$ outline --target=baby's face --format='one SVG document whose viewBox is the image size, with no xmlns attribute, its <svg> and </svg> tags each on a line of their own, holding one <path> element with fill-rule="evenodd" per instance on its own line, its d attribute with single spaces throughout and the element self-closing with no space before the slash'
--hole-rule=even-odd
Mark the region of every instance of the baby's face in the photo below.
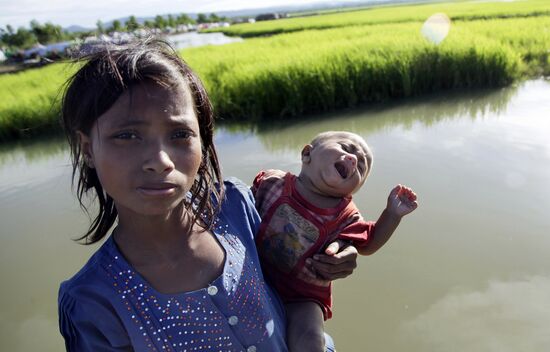
<svg viewBox="0 0 550 352">
<path fill-rule="evenodd" d="M 337 197 L 343 197 L 351 195 L 361 187 L 367 178 L 368 172 L 367 158 L 368 148 L 364 140 L 360 137 L 351 133 L 337 133 L 328 137 L 316 144 L 310 147 L 309 154 L 303 155 L 303 171 L 305 171 L 313 184 L 318 190 L 327 195 Z"/>
</svg>

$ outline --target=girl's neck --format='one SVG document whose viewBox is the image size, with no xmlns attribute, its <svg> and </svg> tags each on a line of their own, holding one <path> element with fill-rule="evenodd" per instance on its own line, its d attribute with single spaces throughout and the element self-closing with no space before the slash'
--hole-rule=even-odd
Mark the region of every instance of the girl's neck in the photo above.
<svg viewBox="0 0 550 352">
<path fill-rule="evenodd" d="M 315 206 L 319 208 L 331 208 L 336 206 L 342 201 L 342 197 L 335 197 L 326 194 L 317 188 L 314 184 L 307 176 L 302 173 L 296 178 L 296 189 L 302 197 Z"/>
<path fill-rule="evenodd" d="M 177 216 L 173 215 L 166 217 L 125 217 L 124 214 L 119 214 L 120 218 L 119 224 L 113 235 L 120 251 L 133 268 L 157 291 L 168 294 L 192 291 L 206 286 L 222 273 L 225 254 L 223 249 L 215 237 L 193 222 L 191 214 L 187 212 L 182 212 Z"/>
<path fill-rule="evenodd" d="M 113 233 L 114 239 L 121 251 L 135 264 L 152 260 L 159 260 L 159 258 L 167 258 L 180 256 L 184 252 L 192 250 L 194 241 L 202 230 L 199 226 L 192 223 L 192 215 L 183 209 L 178 209 L 168 215 L 158 216 L 136 216 L 132 214 L 119 213 L 119 222 L 117 227 Z"/>
</svg>

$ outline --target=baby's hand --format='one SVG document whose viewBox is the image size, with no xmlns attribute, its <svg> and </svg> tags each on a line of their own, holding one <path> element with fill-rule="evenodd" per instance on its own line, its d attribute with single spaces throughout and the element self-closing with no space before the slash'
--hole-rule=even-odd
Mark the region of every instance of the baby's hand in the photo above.
<svg viewBox="0 0 550 352">
<path fill-rule="evenodd" d="M 417 198 L 416 194 L 409 188 L 405 186 L 401 185 L 397 185 L 390 193 L 387 204 L 387 210 L 394 215 L 401 217 L 410 213 L 418 207 Z"/>
</svg>

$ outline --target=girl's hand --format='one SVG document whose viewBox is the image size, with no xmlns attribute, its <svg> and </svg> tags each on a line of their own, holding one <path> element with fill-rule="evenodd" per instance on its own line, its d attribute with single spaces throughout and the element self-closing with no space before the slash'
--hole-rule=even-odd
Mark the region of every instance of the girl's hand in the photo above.
<svg viewBox="0 0 550 352">
<path fill-rule="evenodd" d="M 390 193 L 387 203 L 387 210 L 392 214 L 401 217 L 410 213 L 418 207 L 417 198 L 416 194 L 409 188 L 405 186 L 398 184 Z"/>
<path fill-rule="evenodd" d="M 352 274 L 357 265 L 357 259 L 358 251 L 354 246 L 341 240 L 336 240 L 325 249 L 325 254 L 317 254 L 306 260 L 306 266 L 319 278 L 332 281 L 338 279 L 344 278 Z"/>
</svg>

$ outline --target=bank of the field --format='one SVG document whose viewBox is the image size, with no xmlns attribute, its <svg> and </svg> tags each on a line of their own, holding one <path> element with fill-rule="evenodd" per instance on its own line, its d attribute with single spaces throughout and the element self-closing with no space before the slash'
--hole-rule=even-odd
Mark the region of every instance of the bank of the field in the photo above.
<svg viewBox="0 0 550 352">
<path fill-rule="evenodd" d="M 209 46 L 185 50 L 181 54 L 199 74 L 207 86 L 218 115 L 226 120 L 249 120 L 271 119 L 325 111 L 399 98 L 415 96 L 447 89 L 502 86 L 522 77 L 550 75 L 550 16 L 510 16 L 506 18 L 495 18 L 480 20 L 454 20 L 447 38 L 439 46 L 429 42 L 421 35 L 422 21 L 393 22 L 343 26 L 321 30 L 306 30 L 267 37 L 247 39 L 243 42 L 220 46 Z M 61 87 L 75 67 L 59 64 L 0 77 L 0 140 L 15 139 L 58 128 L 57 116 Z M 524 13 L 539 7 L 542 0 L 521 1 Z M 472 3 L 466 3 L 463 12 L 473 12 Z M 486 12 L 478 11 L 476 16 L 487 16 L 491 12 L 485 8 Z M 338 14 L 345 17 L 356 13 Z M 436 11 L 435 5 L 425 5 Z M 396 16 L 401 13 L 394 8 Z"/>
</svg>

